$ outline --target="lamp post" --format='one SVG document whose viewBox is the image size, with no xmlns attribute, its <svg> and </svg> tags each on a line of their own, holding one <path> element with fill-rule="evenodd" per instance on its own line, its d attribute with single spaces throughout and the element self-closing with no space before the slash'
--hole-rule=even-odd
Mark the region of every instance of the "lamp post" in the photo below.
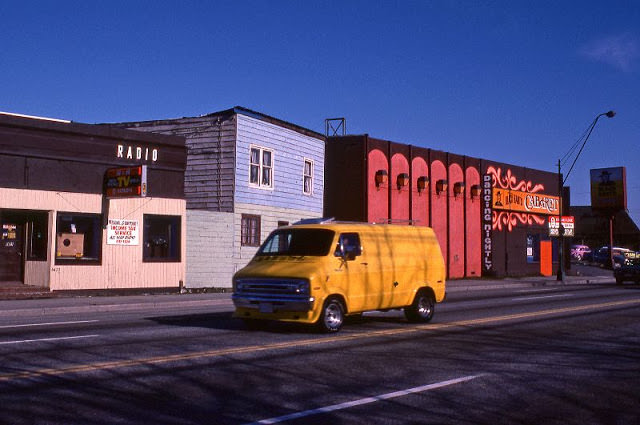
<svg viewBox="0 0 640 425">
<path fill-rule="evenodd" d="M 593 121 L 587 129 L 583 142 L 570 167 L 566 175 L 563 180 L 561 172 L 562 160 L 558 159 L 558 191 L 559 195 L 558 214 L 558 227 L 559 249 L 559 265 L 557 277 L 557 281 L 564 281 L 564 229 L 562 224 L 563 206 L 563 192 L 564 184 L 567 180 L 587 142 L 600 117 L 604 116 L 611 118 L 615 116 L 617 112 L 611 110 L 597 115 Z M 567 157 L 569 154 L 564 156 Z"/>
</svg>

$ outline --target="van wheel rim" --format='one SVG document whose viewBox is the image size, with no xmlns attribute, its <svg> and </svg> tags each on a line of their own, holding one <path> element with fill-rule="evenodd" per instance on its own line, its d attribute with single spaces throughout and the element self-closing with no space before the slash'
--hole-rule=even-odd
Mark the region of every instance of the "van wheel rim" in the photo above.
<svg viewBox="0 0 640 425">
<path fill-rule="evenodd" d="M 431 314 L 433 306 L 429 298 L 427 297 L 421 297 L 419 301 L 417 310 L 418 314 L 422 317 L 427 317 Z"/>
<path fill-rule="evenodd" d="M 339 306 L 334 303 L 330 303 L 326 308 L 325 315 L 325 323 L 328 329 L 333 329 L 338 328 L 342 323 L 343 319 L 341 310 Z"/>
</svg>

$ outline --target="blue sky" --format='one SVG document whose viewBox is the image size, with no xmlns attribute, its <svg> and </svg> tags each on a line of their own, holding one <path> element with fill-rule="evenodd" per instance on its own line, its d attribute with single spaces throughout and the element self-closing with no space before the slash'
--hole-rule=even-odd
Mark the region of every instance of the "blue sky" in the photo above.
<svg viewBox="0 0 640 425">
<path fill-rule="evenodd" d="M 374 137 L 556 172 L 557 162 L 581 136 L 597 115 L 613 108 L 618 114 L 612 119 L 601 118 L 567 182 L 572 187 L 572 205 L 589 205 L 589 168 L 627 166 L 629 211 L 640 224 L 640 2 L 634 1 L 305 1 L 17 1 L 0 0 L 2 50 L 0 56 L 0 110 L 91 123 L 170 118 L 199 115 L 241 105 L 324 133 L 324 118 L 346 117 L 348 133 L 367 133 Z"/>
</svg>

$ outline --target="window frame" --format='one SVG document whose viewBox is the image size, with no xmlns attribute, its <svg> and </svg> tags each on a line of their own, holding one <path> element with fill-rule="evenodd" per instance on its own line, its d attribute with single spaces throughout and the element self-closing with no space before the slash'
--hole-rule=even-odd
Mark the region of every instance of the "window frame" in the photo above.
<svg viewBox="0 0 640 425">
<path fill-rule="evenodd" d="M 56 229 L 55 246 L 54 265 L 102 265 L 103 243 L 103 239 L 102 214 L 98 213 L 83 213 L 63 211 L 56 212 Z M 67 217 L 72 217 L 71 222 L 74 218 L 89 219 L 93 219 L 91 237 L 87 239 L 87 232 L 81 233 L 84 235 L 83 240 L 83 252 L 89 244 L 85 245 L 88 242 L 94 244 L 93 250 L 96 250 L 96 257 L 87 257 L 83 256 L 74 258 L 70 256 L 58 256 L 59 249 L 58 242 L 59 237 L 64 233 L 76 233 L 78 229 L 74 232 L 72 227 L 67 231 L 61 232 L 63 220 Z"/>
<path fill-rule="evenodd" d="M 142 227 L 142 263 L 180 263 L 182 260 L 182 216 L 178 215 L 162 214 L 143 214 Z M 173 239 L 167 242 L 168 246 L 167 248 L 168 253 L 164 256 L 157 256 L 149 255 L 149 250 L 153 248 L 147 247 L 148 237 L 150 236 L 147 232 L 149 220 L 157 220 L 166 221 L 161 225 L 176 226 L 175 231 L 168 227 L 168 233 L 175 234 Z M 157 225 L 158 223 L 153 223 Z"/>
<path fill-rule="evenodd" d="M 355 232 L 344 232 L 339 235 L 338 241 L 334 252 L 334 256 L 343 258 L 348 261 L 353 261 L 356 257 L 361 256 L 363 250 L 359 233 Z M 344 240 L 348 240 L 350 243 L 346 244 Z"/>
<path fill-rule="evenodd" d="M 261 233 L 261 216 L 252 214 L 241 214 L 241 246 L 256 247 L 260 247 Z M 255 238 L 253 241 L 251 238 L 252 233 L 250 223 L 256 223 L 254 231 Z"/>
<path fill-rule="evenodd" d="M 40 214 L 38 213 L 31 214 L 25 224 L 26 231 L 25 248 L 27 261 L 47 261 L 48 257 L 49 234 L 48 223 L 48 214 L 44 212 Z M 38 235 L 42 235 L 42 237 L 38 239 Z"/>
<path fill-rule="evenodd" d="M 308 196 L 312 196 L 314 191 L 313 189 L 314 165 L 314 160 L 307 158 L 303 158 L 303 177 L 302 181 L 303 185 L 303 194 Z M 306 173 L 307 163 L 309 164 L 310 168 L 310 173 L 308 174 Z M 307 178 L 309 181 L 309 189 L 307 192 Z"/>
<path fill-rule="evenodd" d="M 267 190 L 274 190 L 274 157 L 275 157 L 273 149 L 251 144 L 249 148 L 249 186 L 255 188 Z M 263 179 L 265 170 L 269 170 L 269 183 L 263 183 Z M 257 182 L 253 180 L 253 175 L 252 170 L 257 166 Z M 253 152 L 255 149 L 258 153 L 258 162 L 253 162 Z M 270 157 L 270 165 L 265 165 L 265 153 L 268 153 Z"/>
</svg>

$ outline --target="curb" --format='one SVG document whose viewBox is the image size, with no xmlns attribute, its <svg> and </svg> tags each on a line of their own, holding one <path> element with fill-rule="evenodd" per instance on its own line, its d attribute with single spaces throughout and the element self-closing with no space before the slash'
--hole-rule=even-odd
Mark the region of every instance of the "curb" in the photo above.
<svg viewBox="0 0 640 425">
<path fill-rule="evenodd" d="M 118 311 L 153 310 L 187 307 L 232 306 L 231 298 L 227 299 L 205 300 L 177 301 L 142 303 L 100 304 L 96 304 L 76 306 L 43 307 L 0 310 L 0 317 L 42 316 L 47 315 L 76 313 L 97 312 L 95 313 Z"/>
</svg>

